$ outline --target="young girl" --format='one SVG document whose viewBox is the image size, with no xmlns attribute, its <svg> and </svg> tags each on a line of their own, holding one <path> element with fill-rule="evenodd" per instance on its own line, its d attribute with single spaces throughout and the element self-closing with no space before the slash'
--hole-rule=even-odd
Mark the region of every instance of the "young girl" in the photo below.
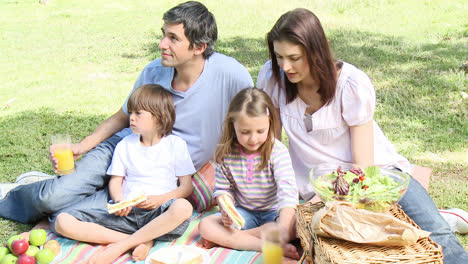
<svg viewBox="0 0 468 264">
<path fill-rule="evenodd" d="M 349 63 L 335 60 L 320 22 L 314 14 L 306 9 L 299 8 L 286 13 L 281 16 L 267 35 L 268 48 L 271 60 L 266 63 L 259 73 L 256 86 L 265 90 L 271 97 L 282 122 L 277 128 L 277 136 L 281 137 L 281 124 L 289 139 L 289 147 L 300 195 L 307 200 L 314 196 L 313 190 L 307 178 L 308 169 L 323 163 L 352 163 L 364 166 L 373 165 L 410 172 L 410 162 L 398 153 L 373 118 L 376 100 L 374 88 L 369 77 L 365 73 Z M 428 193 L 418 182 L 411 178 L 407 192 L 399 202 L 403 209 L 422 229 L 432 232 L 431 238 L 443 247 L 444 263 L 468 263 L 468 255 L 440 214 Z"/>
<path fill-rule="evenodd" d="M 258 88 L 247 88 L 239 92 L 231 102 L 224 123 L 222 137 L 215 153 L 216 171 L 215 191 L 213 195 L 217 201 L 221 195 L 229 195 L 236 204 L 236 208 L 245 220 L 245 224 L 241 231 L 231 227 L 232 222 L 224 211 L 202 219 L 199 225 L 199 230 L 206 247 L 212 246 L 209 242 L 226 247 L 243 250 L 261 251 L 261 242 L 260 235 L 261 231 L 271 226 L 275 220 L 287 235 L 288 239 L 293 237 L 295 208 L 298 203 L 298 196 L 294 174 L 289 154 L 286 147 L 274 137 L 274 130 L 277 120 L 271 100 L 267 94 Z M 285 246 L 285 256 L 298 259 L 299 255 L 294 247 L 290 244 Z"/>
<path fill-rule="evenodd" d="M 155 238 L 171 240 L 183 234 L 188 226 L 188 219 L 192 213 L 192 208 L 189 202 L 183 198 L 189 196 L 192 191 L 191 176 L 195 171 L 185 141 L 178 137 L 170 134 L 175 120 L 175 111 L 171 95 L 168 91 L 158 85 L 149 84 L 136 89 L 129 98 L 128 103 L 130 127 L 134 133 L 126 137 L 117 145 L 110 165 L 106 173 L 112 177 L 107 188 L 83 200 L 92 199 L 118 202 L 130 199 L 143 193 L 147 195 L 147 200 L 140 203 L 133 208 L 129 206 L 118 211 L 113 214 L 109 214 L 105 204 L 99 204 L 97 208 L 87 208 L 73 205 L 59 212 L 55 221 L 51 222 L 51 227 L 60 234 L 66 237 L 85 242 L 109 244 L 103 251 L 95 254 L 89 262 L 94 263 L 110 263 L 129 249 L 134 248 L 133 257 L 135 261 L 145 260 Z"/>
</svg>

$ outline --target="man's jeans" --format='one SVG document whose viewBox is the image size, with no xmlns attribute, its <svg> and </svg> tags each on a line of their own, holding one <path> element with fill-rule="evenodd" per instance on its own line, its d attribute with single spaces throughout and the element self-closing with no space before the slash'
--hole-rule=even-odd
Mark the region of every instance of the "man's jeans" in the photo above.
<svg viewBox="0 0 468 264">
<path fill-rule="evenodd" d="M 444 260 L 444 264 L 468 263 L 468 254 L 464 249 L 451 229 L 445 220 L 440 214 L 432 199 L 425 189 L 415 180 L 411 177 L 410 183 L 407 191 L 399 203 L 406 214 L 424 230 L 431 232 L 430 237 L 443 248 Z"/>
<path fill-rule="evenodd" d="M 4 218 L 24 223 L 35 223 L 43 217 L 56 212 L 85 198 L 93 194 L 107 185 L 109 178 L 106 174 L 107 169 L 112 160 L 112 155 L 116 145 L 121 139 L 121 137 L 114 135 L 98 145 L 83 156 L 81 160 L 77 162 L 75 172 L 61 177 L 19 186 L 9 192 L 4 199 L 0 200 L 0 216 Z"/>
</svg>

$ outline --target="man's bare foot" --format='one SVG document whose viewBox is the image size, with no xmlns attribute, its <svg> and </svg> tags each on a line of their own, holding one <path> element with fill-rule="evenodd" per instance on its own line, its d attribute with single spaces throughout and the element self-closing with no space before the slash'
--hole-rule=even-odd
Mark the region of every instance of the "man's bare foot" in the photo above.
<svg viewBox="0 0 468 264">
<path fill-rule="evenodd" d="M 146 258 L 148 254 L 154 243 L 154 241 L 152 240 L 145 243 L 139 245 L 134 249 L 132 253 L 132 257 L 134 261 L 144 261 Z"/>
<path fill-rule="evenodd" d="M 203 238 L 199 238 L 201 239 L 197 241 L 195 245 L 198 247 L 206 249 L 214 248 L 212 247 L 219 246 L 213 242 L 210 241 Z"/>
<path fill-rule="evenodd" d="M 295 246 L 291 244 L 285 244 L 283 247 L 283 252 L 285 257 L 288 258 L 296 260 L 296 261 L 300 259 L 300 256 Z"/>
</svg>

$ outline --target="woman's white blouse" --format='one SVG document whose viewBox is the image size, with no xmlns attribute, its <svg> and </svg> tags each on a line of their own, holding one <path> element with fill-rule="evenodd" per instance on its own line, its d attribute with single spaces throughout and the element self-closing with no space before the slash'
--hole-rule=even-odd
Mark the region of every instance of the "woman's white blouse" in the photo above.
<svg viewBox="0 0 468 264">
<path fill-rule="evenodd" d="M 312 122 L 311 129 L 308 133 L 305 123 L 307 105 L 298 97 L 287 105 L 284 89 L 280 89 L 278 84 L 273 77 L 271 67 L 271 61 L 267 61 L 259 73 L 256 86 L 266 91 L 270 96 L 276 108 L 279 108 L 283 127 L 289 138 L 289 149 L 296 177 L 296 181 L 301 197 L 307 200 L 314 194 L 307 177 L 309 169 L 319 164 L 328 163 L 352 163 L 352 158 L 350 136 L 350 126 L 354 126 L 364 124 L 373 119 L 376 101 L 374 88 L 368 76 L 363 72 L 352 65 L 344 62 L 339 77 L 335 97 L 330 104 L 324 106 L 311 115 Z M 377 166 L 398 168 L 405 172 L 410 173 L 410 165 L 407 159 L 397 153 L 395 149 L 374 120 L 374 162 Z"/>
</svg>

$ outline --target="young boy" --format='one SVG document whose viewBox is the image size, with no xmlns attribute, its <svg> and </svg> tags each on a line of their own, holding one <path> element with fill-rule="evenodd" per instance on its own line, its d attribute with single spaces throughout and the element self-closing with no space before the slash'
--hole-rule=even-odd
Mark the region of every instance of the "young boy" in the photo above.
<svg viewBox="0 0 468 264">
<path fill-rule="evenodd" d="M 106 204 L 102 203 L 94 208 L 82 208 L 68 207 L 58 214 L 54 227 L 56 232 L 66 237 L 81 241 L 95 243 L 110 244 L 104 251 L 94 255 L 92 260 L 96 263 L 110 263 L 128 249 L 136 247 L 132 255 L 135 261 L 144 260 L 153 244 L 153 239 L 171 240 L 182 235 L 188 226 L 188 219 L 192 213 L 192 206 L 187 200 L 183 199 L 191 194 L 192 190 L 191 176 L 195 171 L 186 143 L 181 138 L 170 134 L 175 120 L 175 110 L 170 92 L 158 85 L 149 84 L 138 88 L 132 93 L 128 101 L 128 105 L 130 126 L 134 134 L 128 135 L 117 145 L 110 165 L 106 173 L 111 176 L 108 188 L 97 192 L 94 196 L 99 200 L 119 202 L 131 199 L 142 194 L 146 194 L 147 200 L 140 203 L 133 208 L 129 206 L 109 214 Z M 105 200 L 101 196 L 108 196 Z"/>
</svg>

